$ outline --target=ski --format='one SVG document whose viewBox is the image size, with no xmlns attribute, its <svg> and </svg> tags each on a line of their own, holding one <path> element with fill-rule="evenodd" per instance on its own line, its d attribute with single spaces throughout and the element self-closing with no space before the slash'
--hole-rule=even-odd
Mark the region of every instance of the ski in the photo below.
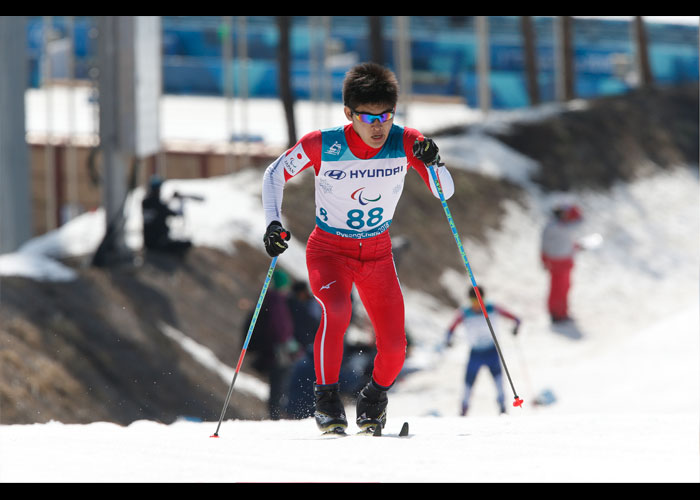
<svg viewBox="0 0 700 500">
<path fill-rule="evenodd" d="M 383 434 L 381 425 L 373 424 L 369 424 L 362 428 L 354 434 L 346 433 L 346 427 L 342 426 L 334 426 L 328 428 L 322 432 L 321 437 L 325 438 L 348 437 L 353 435 L 357 436 L 390 437 L 397 437 L 397 435 L 387 434 Z M 399 432 L 398 437 L 409 437 L 409 426 L 408 422 L 404 422 Z"/>
<path fill-rule="evenodd" d="M 364 436 L 383 437 L 381 436 L 390 437 L 395 437 L 395 435 L 391 435 L 383 434 L 383 431 L 381 425 L 375 425 L 371 424 L 366 426 L 356 433 L 356 435 Z M 404 422 L 397 437 L 407 437 L 409 434 L 409 426 L 408 422 Z"/>
<path fill-rule="evenodd" d="M 381 424 L 377 423 L 368 423 L 361 427 L 360 431 L 357 432 L 357 435 L 365 435 L 379 437 L 382 435 L 382 428 Z"/>
<path fill-rule="evenodd" d="M 334 426 L 330 426 L 326 428 L 322 431 L 322 436 L 330 436 L 328 437 L 338 436 L 342 437 L 347 435 L 346 431 L 346 427 L 341 425 L 336 425 Z"/>
</svg>

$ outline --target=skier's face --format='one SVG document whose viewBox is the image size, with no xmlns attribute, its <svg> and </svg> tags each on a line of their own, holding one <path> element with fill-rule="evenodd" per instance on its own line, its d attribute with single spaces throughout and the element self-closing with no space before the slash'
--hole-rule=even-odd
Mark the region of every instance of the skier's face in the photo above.
<svg viewBox="0 0 700 500">
<path fill-rule="evenodd" d="M 359 104 L 356 109 L 352 109 L 346 106 L 344 109 L 346 116 L 352 123 L 354 130 L 367 145 L 373 148 L 379 148 L 383 146 L 393 123 L 394 113 L 394 108 L 385 104 Z"/>
</svg>

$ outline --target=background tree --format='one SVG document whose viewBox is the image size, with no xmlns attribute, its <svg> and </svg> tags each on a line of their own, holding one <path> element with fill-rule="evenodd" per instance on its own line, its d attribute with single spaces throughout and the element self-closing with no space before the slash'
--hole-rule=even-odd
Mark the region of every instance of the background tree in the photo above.
<svg viewBox="0 0 700 500">
<path fill-rule="evenodd" d="M 296 142 L 296 131 L 294 115 L 294 97 L 291 82 L 291 53 L 290 44 L 291 16 L 277 16 L 277 21 L 279 32 L 279 48 L 278 53 L 279 81 L 280 95 L 285 113 L 288 135 L 288 147 L 292 147 Z"/>
<path fill-rule="evenodd" d="M 573 41 L 574 22 L 572 16 L 560 16 L 561 24 L 561 40 L 562 59 L 563 67 L 561 68 L 563 81 L 563 99 L 567 101 L 575 98 L 575 67 Z"/>
<path fill-rule="evenodd" d="M 637 66 L 637 70 L 639 74 L 639 84 L 642 86 L 648 86 L 654 83 L 653 75 L 651 69 L 648 53 L 648 40 L 646 30 L 642 16 L 634 16 L 633 25 L 636 48 Z"/>
<path fill-rule="evenodd" d="M 532 16 L 521 16 L 520 20 L 521 26 L 521 31 L 523 42 L 523 50 L 525 70 L 525 75 L 530 103 L 532 105 L 536 105 L 540 103 L 540 99 L 538 79 L 538 69 L 536 47 L 536 40 Z"/>
<path fill-rule="evenodd" d="M 370 37 L 369 35 L 370 47 L 370 57 L 371 61 L 384 66 L 383 34 L 382 29 L 382 16 L 368 16 L 369 29 Z"/>
</svg>

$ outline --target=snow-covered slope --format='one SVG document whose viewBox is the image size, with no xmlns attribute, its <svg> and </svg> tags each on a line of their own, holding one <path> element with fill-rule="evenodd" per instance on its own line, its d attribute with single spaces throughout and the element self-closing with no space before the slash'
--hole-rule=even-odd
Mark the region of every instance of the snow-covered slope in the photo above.
<svg viewBox="0 0 700 500">
<path fill-rule="evenodd" d="M 168 426 L 144 420 L 123 428 L 110 423 L 0 426 L 0 482 L 106 482 L 353 481 L 414 482 L 696 482 L 700 479 L 698 291 L 700 221 L 697 172 L 681 167 L 604 193 L 579 193 L 576 200 L 583 206 L 588 231 L 603 234 L 603 246 L 579 255 L 573 278 L 572 307 L 576 328 L 553 330 L 543 309 L 548 285 L 538 257 L 538 239 L 548 201 L 529 185 L 527 208 L 511 205 L 500 231 L 490 236 L 488 248 L 466 238 L 464 244 L 477 281 L 489 290 L 489 299 L 506 304 L 524 320 L 519 337 L 510 337 L 508 325 L 494 325 L 518 395 L 525 400 L 523 408 L 510 408 L 507 415 L 498 416 L 489 373 L 479 374 L 469 417 L 457 417 L 468 345 L 460 334 L 452 348 L 442 349 L 442 341 L 453 312 L 417 290 L 406 290 L 407 318 L 414 342 L 404 378 L 391 390 L 387 437 L 353 436 L 329 439 L 320 437 L 313 421 L 223 421 L 219 438 L 210 438 L 218 423 L 181 421 Z M 180 229 L 198 244 L 228 249 L 233 236 L 248 235 L 256 245 L 264 225 L 258 204 L 259 178 L 244 170 L 230 177 L 188 181 L 167 181 L 163 189 L 204 194 L 207 201 L 191 206 Z M 60 230 L 35 239 L 16 253 L 0 256 L 0 274 L 23 274 L 28 269 L 42 279 L 70 279 L 70 272 L 49 257 L 67 254 L 77 240 L 96 245 L 99 239 L 66 238 L 65 233 L 101 234 L 103 221 L 99 213 L 83 215 Z M 170 332 L 209 369 L 218 370 L 228 383 L 232 373 L 205 348 L 187 343 L 186 332 Z M 464 297 L 469 284 L 467 273 L 450 272 L 438 278 L 451 285 L 457 297 Z M 511 178 L 531 168 L 531 161 L 491 143 L 509 158 Z M 290 268 L 303 270 L 303 248 L 291 248 L 284 256 Z M 493 155 L 484 154 L 469 164 L 497 176 Z M 132 244 L 138 246 L 138 191 L 133 197 Z M 446 156 L 470 143 L 467 139 L 441 145 Z M 556 398 L 552 405 L 533 404 L 545 389 Z M 404 420 L 412 427 L 408 439 L 395 436 Z M 262 390 L 242 377 L 236 382 L 239 389 Z M 228 219 L 212 220 L 213 207 Z M 53 267 L 33 267 L 32 262 L 44 262 Z"/>
</svg>

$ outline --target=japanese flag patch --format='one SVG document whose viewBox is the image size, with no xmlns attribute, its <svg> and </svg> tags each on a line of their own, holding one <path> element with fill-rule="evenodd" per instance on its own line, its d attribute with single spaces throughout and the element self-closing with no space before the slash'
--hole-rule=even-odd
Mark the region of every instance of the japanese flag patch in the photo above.
<svg viewBox="0 0 700 500">
<path fill-rule="evenodd" d="M 284 169 L 289 176 L 293 176 L 310 163 L 310 161 L 300 142 L 283 158 Z"/>
</svg>

